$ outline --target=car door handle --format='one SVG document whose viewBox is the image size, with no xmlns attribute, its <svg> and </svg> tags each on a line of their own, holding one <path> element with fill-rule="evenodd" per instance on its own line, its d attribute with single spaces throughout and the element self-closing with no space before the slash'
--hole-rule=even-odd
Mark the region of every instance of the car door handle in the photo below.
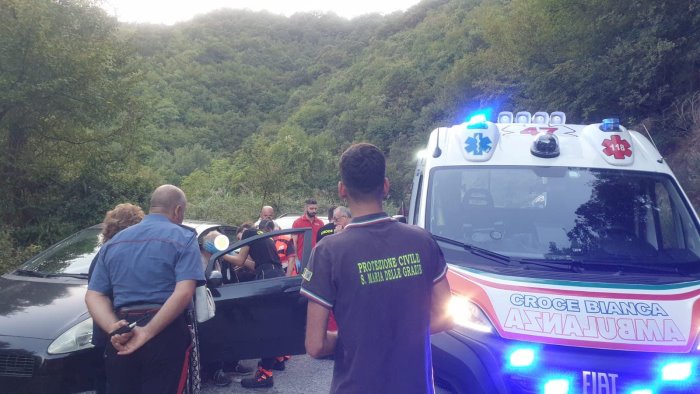
<svg viewBox="0 0 700 394">
<path fill-rule="evenodd" d="M 284 293 L 288 293 L 299 292 L 301 288 L 301 286 L 295 286 L 287 288 L 284 291 Z"/>
</svg>

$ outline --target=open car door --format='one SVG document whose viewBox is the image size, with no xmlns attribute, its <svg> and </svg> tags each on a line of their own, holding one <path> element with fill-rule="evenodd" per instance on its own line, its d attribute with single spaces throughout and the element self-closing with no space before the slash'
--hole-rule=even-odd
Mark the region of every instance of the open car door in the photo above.
<svg viewBox="0 0 700 394">
<path fill-rule="evenodd" d="M 199 325 L 199 339 L 202 361 L 206 363 L 299 354 L 305 354 L 304 344 L 307 308 L 307 299 L 300 295 L 301 276 L 272 278 L 236 283 L 224 283 L 220 280 L 210 280 L 217 274 L 212 275 L 216 260 L 224 254 L 250 244 L 262 238 L 283 234 L 304 233 L 304 244 L 302 267 L 305 267 L 311 252 L 311 228 L 281 230 L 254 236 L 235 243 L 219 253 L 214 254 L 209 261 L 205 274 L 216 305 L 215 317 Z"/>
</svg>

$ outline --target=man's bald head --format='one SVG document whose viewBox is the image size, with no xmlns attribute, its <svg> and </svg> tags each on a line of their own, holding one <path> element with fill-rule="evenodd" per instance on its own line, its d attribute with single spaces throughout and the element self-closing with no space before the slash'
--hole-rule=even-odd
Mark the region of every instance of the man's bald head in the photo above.
<svg viewBox="0 0 700 394">
<path fill-rule="evenodd" d="M 172 222 L 181 224 L 184 219 L 184 215 L 187 202 L 185 194 L 181 189 L 173 185 L 166 184 L 156 188 L 151 197 L 149 213 L 153 213 L 162 214 L 168 217 Z"/>
<path fill-rule="evenodd" d="M 271 206 L 263 206 L 260 213 L 260 219 L 267 219 L 272 220 L 274 217 L 274 208 Z"/>
</svg>

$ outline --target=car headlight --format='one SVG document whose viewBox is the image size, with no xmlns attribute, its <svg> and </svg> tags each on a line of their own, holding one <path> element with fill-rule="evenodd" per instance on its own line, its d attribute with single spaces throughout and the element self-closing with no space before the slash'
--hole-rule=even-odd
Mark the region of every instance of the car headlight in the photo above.
<svg viewBox="0 0 700 394">
<path fill-rule="evenodd" d="M 48 354 L 59 354 L 73 352 L 94 347 L 92 343 L 93 326 L 93 322 L 92 318 L 89 318 L 77 324 L 62 334 L 49 345 L 48 350 Z"/>
<path fill-rule="evenodd" d="M 488 318 L 478 306 L 465 297 L 457 295 L 452 295 L 448 306 L 448 310 L 456 326 L 484 333 L 491 333 L 493 330 L 493 326 Z"/>
</svg>

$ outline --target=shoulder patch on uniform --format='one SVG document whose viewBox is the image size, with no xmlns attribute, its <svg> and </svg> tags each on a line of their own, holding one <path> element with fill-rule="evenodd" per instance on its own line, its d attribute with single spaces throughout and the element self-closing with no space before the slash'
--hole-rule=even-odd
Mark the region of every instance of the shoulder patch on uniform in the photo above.
<svg viewBox="0 0 700 394">
<path fill-rule="evenodd" d="M 301 275 L 304 280 L 309 281 L 311 280 L 313 274 L 311 270 L 308 269 L 308 267 L 306 267 Z"/>
</svg>

